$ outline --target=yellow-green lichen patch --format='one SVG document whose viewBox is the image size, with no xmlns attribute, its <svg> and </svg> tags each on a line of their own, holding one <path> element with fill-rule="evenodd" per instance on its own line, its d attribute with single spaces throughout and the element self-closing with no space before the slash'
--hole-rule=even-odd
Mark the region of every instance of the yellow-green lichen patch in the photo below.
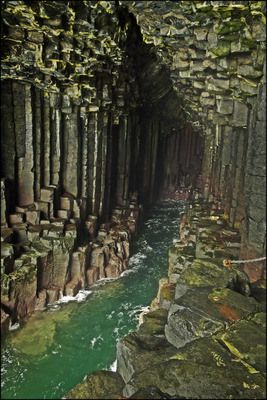
<svg viewBox="0 0 267 400">
<path fill-rule="evenodd" d="M 225 332 L 217 336 L 218 340 L 224 344 L 235 357 L 247 367 L 250 373 L 256 373 L 260 372 L 264 373 L 266 370 L 266 332 L 255 323 L 254 323 L 252 318 L 247 320 L 242 320 L 238 321 L 227 329 Z"/>
</svg>

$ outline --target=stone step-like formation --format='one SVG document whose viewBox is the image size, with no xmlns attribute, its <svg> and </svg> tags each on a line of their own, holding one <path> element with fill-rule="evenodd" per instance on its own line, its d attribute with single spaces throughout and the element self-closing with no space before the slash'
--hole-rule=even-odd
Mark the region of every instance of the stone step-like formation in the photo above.
<svg viewBox="0 0 267 400">
<path fill-rule="evenodd" d="M 129 244 L 136 232 L 141 207 L 132 201 L 131 208 L 116 208 L 111 223 L 98 226 L 97 217 L 92 215 L 86 242 L 81 246 L 77 247 L 77 224 L 65 219 L 56 218 L 35 224 L 28 221 L 24 223 L 19 223 L 16 216 L 15 224 L 11 228 L 6 228 L 2 231 L 1 254 L 1 269 L 2 297 L 1 301 L 4 308 L 11 316 L 13 322 L 17 320 L 21 321 L 25 316 L 37 309 L 44 309 L 46 305 L 56 302 L 63 295 L 75 296 L 80 289 L 90 286 L 100 279 L 107 278 L 117 278 L 127 267 L 130 254 L 129 249 Z M 46 189 L 44 199 L 49 200 L 52 192 Z M 18 245 L 12 239 L 13 234 L 18 234 L 19 229 Z M 34 213 L 34 211 L 26 211 L 26 213 Z M 20 213 L 20 219 L 24 214 Z"/>
<path fill-rule="evenodd" d="M 264 293 L 260 301 L 254 297 L 255 289 L 249 282 L 248 276 L 236 266 L 226 267 L 222 264 L 225 257 L 235 260 L 236 254 L 235 246 L 228 246 L 239 242 L 240 238 L 237 231 L 229 226 L 226 222 L 219 204 L 211 208 L 206 204 L 197 202 L 187 210 L 181 221 L 179 239 L 169 250 L 169 260 L 168 277 L 160 280 L 158 294 L 151 304 L 150 310 L 139 316 L 140 324 L 137 331 L 129 334 L 117 342 L 117 365 L 116 376 L 118 381 L 122 378 L 124 382 L 124 388 L 120 388 L 120 394 L 126 398 L 152 398 L 231 398 L 255 398 L 264 399 L 266 395 L 265 377 L 266 369 L 265 345 L 266 341 L 265 319 L 266 303 L 266 289 L 259 285 Z M 75 387 L 67 394 L 65 398 L 78 398 L 91 396 L 91 389 L 86 382 L 96 382 L 103 376 L 103 389 L 108 381 L 104 377 L 104 371 L 99 371 L 86 377 L 86 380 Z M 198 254 L 198 243 L 205 239 L 206 245 L 201 254 Z M 100 394 L 96 394 L 96 398 L 100 398 Z M 215 242 L 218 247 L 215 251 Z"/>
</svg>

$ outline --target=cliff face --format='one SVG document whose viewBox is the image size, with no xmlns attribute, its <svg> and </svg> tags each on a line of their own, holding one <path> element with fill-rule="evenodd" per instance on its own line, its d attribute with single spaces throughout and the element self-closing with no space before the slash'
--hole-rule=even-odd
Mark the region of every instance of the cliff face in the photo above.
<svg viewBox="0 0 267 400">
<path fill-rule="evenodd" d="M 51 185 L 83 202 L 84 217 L 91 213 L 102 217 L 107 220 L 114 205 L 126 205 L 130 192 L 139 191 L 143 201 L 152 201 L 155 190 L 154 185 L 158 158 L 163 168 L 163 181 L 174 187 L 179 183 L 175 169 L 179 156 L 177 131 L 182 129 L 178 124 L 179 102 L 171 92 L 172 88 L 167 70 L 158 64 L 152 47 L 144 44 L 133 17 L 123 9 L 115 6 L 114 2 L 82 2 L 39 2 L 30 4 L 22 2 L 6 2 L 3 11 L 3 42 L 4 58 L 2 62 L 2 108 L 3 112 L 2 173 L 7 180 L 7 194 L 14 201 L 8 202 L 8 212 L 16 205 L 23 207 L 41 199 L 41 189 Z M 192 153 L 189 157 L 198 156 L 196 136 L 188 126 L 188 137 L 193 140 Z M 181 143 L 182 150 L 187 156 L 189 144 Z M 189 165 L 190 159 L 180 164 L 184 171 Z M 159 110 L 164 103 L 164 111 Z"/>
<path fill-rule="evenodd" d="M 56 300 L 61 292 L 72 293 L 103 276 L 117 276 L 127 265 L 129 238 L 134 233 L 140 211 L 137 200 L 149 204 L 164 192 L 174 190 L 181 185 L 199 185 L 206 199 L 219 196 L 231 225 L 242 229 L 242 256 L 263 255 L 265 233 L 265 85 L 264 69 L 265 39 L 263 2 L 168 2 L 46 1 L 2 1 L 2 22 L 1 151 L 1 185 L 2 269 L 5 292 L 4 311 L 22 317 L 35 308 Z M 29 294 L 23 299 L 20 281 L 27 282 Z M 101 223 L 97 242 L 87 245 L 96 235 Z"/>
<path fill-rule="evenodd" d="M 246 258 L 263 254 L 266 231 L 265 219 L 266 157 L 265 146 L 266 115 L 264 111 L 266 107 L 266 63 L 265 59 L 266 35 L 265 3 L 261 2 L 249 2 L 245 1 L 231 2 L 218 1 L 192 2 L 130 2 L 126 2 L 136 18 L 145 42 L 154 45 L 160 62 L 169 67 L 173 87 L 183 102 L 183 108 L 189 121 L 203 133 L 205 141 L 202 174 L 202 182 L 205 195 L 219 196 L 223 201 L 225 212 L 232 225 L 242 230 L 242 244 L 241 257 Z"/>
</svg>

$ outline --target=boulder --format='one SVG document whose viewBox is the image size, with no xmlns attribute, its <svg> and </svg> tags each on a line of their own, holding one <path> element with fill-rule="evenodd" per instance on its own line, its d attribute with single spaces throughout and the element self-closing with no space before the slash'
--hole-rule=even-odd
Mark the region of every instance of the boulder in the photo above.
<svg viewBox="0 0 267 400">
<path fill-rule="evenodd" d="M 168 343 L 165 339 L 161 337 L 161 340 L 154 349 L 148 348 L 150 344 L 151 348 L 153 340 L 149 341 L 149 335 L 145 341 L 145 336 L 134 332 L 129 334 L 118 342 L 117 347 L 117 370 L 120 374 L 126 383 L 130 381 L 131 377 L 135 374 L 144 370 L 148 369 L 153 365 L 166 361 L 176 353 L 176 348 Z"/>
<path fill-rule="evenodd" d="M 256 372 L 266 373 L 266 314 L 262 312 L 261 313 L 253 314 L 250 318 L 238 321 L 227 329 L 225 332 L 219 333 L 216 337 L 231 353 L 233 356 L 238 358 L 250 371 L 250 373 L 258 373 Z"/>
<path fill-rule="evenodd" d="M 133 375 L 132 379 L 126 385 L 123 391 L 124 396 L 131 397 L 141 388 L 157 387 L 160 391 L 174 398 L 199 399 L 219 399 L 232 398 L 241 399 L 256 398 L 265 399 L 265 377 L 261 374 L 250 374 L 247 369 L 242 363 L 238 363 L 226 349 L 211 338 L 203 338 L 193 342 L 181 349 L 167 361 L 152 365 L 146 369 Z"/>
<path fill-rule="evenodd" d="M 189 290 L 172 305 L 168 315 L 168 322 L 165 328 L 166 339 L 174 346 L 178 348 L 182 347 L 187 343 L 206 336 L 210 336 L 227 326 L 232 322 L 244 317 L 252 312 L 259 311 L 260 305 L 255 299 L 244 296 L 227 288 L 211 290 L 205 287 Z"/>
<path fill-rule="evenodd" d="M 121 377 L 118 373 L 110 371 L 99 371 L 94 373 L 87 376 L 83 382 L 77 385 L 71 390 L 68 392 L 64 398 L 69 399 L 117 399 L 121 398 L 124 385 L 124 383 Z"/>
<path fill-rule="evenodd" d="M 120 374 L 126 383 L 130 380 L 132 375 L 137 372 L 147 368 L 152 364 L 166 360 L 171 355 L 175 352 L 175 348 L 167 342 L 164 336 L 164 327 L 167 320 L 167 311 L 163 309 L 159 309 L 146 313 L 143 317 L 145 322 L 140 325 L 138 332 L 131 333 L 122 339 L 117 344 L 117 370 Z"/>
<path fill-rule="evenodd" d="M 148 387 L 140 389 L 129 398 L 132 399 L 174 399 L 174 397 L 171 396 L 166 393 L 161 392 L 157 387 L 151 386 L 152 387 Z M 175 397 L 175 399 L 182 399 L 182 397 L 176 396 Z"/>
<path fill-rule="evenodd" d="M 224 288 L 228 287 L 246 295 L 250 295 L 250 286 L 248 276 L 242 271 L 235 267 L 231 268 L 227 268 L 223 266 L 223 259 L 210 259 L 206 258 L 204 259 L 195 259 L 189 267 L 182 272 L 176 286 L 175 299 L 179 299 L 189 288 L 196 287 L 205 287 Z"/>
</svg>

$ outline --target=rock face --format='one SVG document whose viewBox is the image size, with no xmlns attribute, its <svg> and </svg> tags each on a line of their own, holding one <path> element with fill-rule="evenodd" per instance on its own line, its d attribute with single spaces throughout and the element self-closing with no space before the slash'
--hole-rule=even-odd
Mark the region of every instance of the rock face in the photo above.
<svg viewBox="0 0 267 400">
<path fill-rule="evenodd" d="M 167 399 L 216 398 L 265 399 L 266 350 L 265 346 L 266 336 L 266 298 L 257 299 L 251 296 L 252 288 L 247 275 L 234 266 L 224 266 L 222 258 L 211 258 L 204 253 L 200 260 L 197 255 L 198 240 L 202 241 L 204 231 L 206 246 L 219 245 L 227 254 L 228 248 L 222 245 L 221 238 L 226 236 L 231 243 L 235 243 L 238 232 L 223 223 L 223 215 L 214 203 L 211 209 L 207 203 L 197 204 L 188 209 L 180 224 L 180 236 L 183 240 L 178 240 L 169 251 L 169 278 L 160 279 L 158 297 L 151 303 L 151 310 L 143 315 L 143 320 L 137 331 L 132 332 L 117 343 L 117 370 L 124 382 L 123 395 L 127 398 L 157 398 Z M 169 289 L 166 296 L 166 287 L 175 278 L 174 291 Z M 219 234 L 217 227 L 224 225 Z"/>
<path fill-rule="evenodd" d="M 225 211 L 231 225 L 241 229 L 242 238 L 241 257 L 250 259 L 261 256 L 264 252 L 266 208 L 266 150 L 266 112 L 266 73 L 265 48 L 266 44 L 265 15 L 265 5 L 261 2 L 203 2 L 138 2 L 127 1 L 128 8 L 135 16 L 145 42 L 154 46 L 159 62 L 168 65 L 173 88 L 183 99 L 188 121 L 205 136 L 202 170 L 202 189 L 206 188 L 206 195 L 220 196 L 223 201 Z M 250 265 L 245 266 L 252 279 L 257 280 L 261 274 L 263 265 Z"/>
<path fill-rule="evenodd" d="M 1 100 L 2 110 L 1 204 L 2 252 L 2 284 L 4 291 L 3 305 L 10 313 L 12 320 L 21 319 L 34 310 L 55 302 L 63 295 L 75 295 L 78 290 L 103 278 L 115 278 L 127 268 L 129 255 L 129 243 L 137 230 L 142 208 L 140 203 L 149 204 L 157 197 L 159 190 L 157 181 L 161 181 L 162 190 L 173 189 L 180 179 L 175 166 L 184 145 L 189 150 L 189 144 L 182 130 L 176 130 L 170 139 L 165 131 L 166 126 L 173 126 L 179 101 L 172 91 L 168 72 L 164 66 L 158 68 L 155 52 L 143 42 L 137 23 L 123 5 L 110 2 L 82 3 L 65 3 L 45 1 L 41 3 L 15 2 L 6 1 L 2 6 L 3 27 L 2 80 Z M 189 162 L 195 163 L 196 172 L 200 171 L 200 162 L 196 161 L 202 149 L 202 138 L 189 125 L 185 132 L 195 146 L 181 163 L 184 171 Z M 157 84 L 144 87 L 148 71 L 153 71 L 153 80 Z M 170 112 L 161 113 L 163 96 Z M 168 153 L 168 158 L 161 151 L 164 147 Z M 180 134 L 183 138 L 181 146 L 178 146 Z M 138 61 L 134 55 L 138 49 Z"/>
<path fill-rule="evenodd" d="M 74 399 L 81 399 L 85 398 L 92 399 L 117 399 L 121 398 L 122 394 L 122 390 L 124 385 L 123 381 L 119 374 L 109 371 L 99 371 L 87 377 L 83 383 L 79 384 L 67 394 L 65 398 Z"/>
<path fill-rule="evenodd" d="M 37 3 L 5 1 L 2 8 L 3 25 L 2 80 L 2 139 L 1 224 L 9 223 L 21 237 L 25 237 L 24 223 L 35 225 L 41 220 L 56 218 L 66 221 L 82 219 L 83 225 L 91 215 L 105 222 L 109 221 L 111 212 L 116 206 L 127 207 L 133 194 L 138 192 L 142 203 L 150 203 L 160 193 L 174 190 L 180 186 L 199 185 L 206 197 L 219 196 L 231 225 L 241 229 L 241 256 L 249 258 L 262 255 L 264 251 L 265 225 L 265 96 L 265 53 L 264 2 L 195 3 L 169 2 L 132 2 L 62 3 L 46 1 Z M 262 264 L 255 266 L 247 264 L 246 269 L 255 281 L 262 273 Z M 111 265 L 108 269 L 110 277 L 117 273 Z M 18 215 L 15 207 L 21 207 Z"/>
<path fill-rule="evenodd" d="M 127 268 L 130 241 L 136 232 L 142 209 L 141 204 L 148 206 L 156 199 L 182 187 L 197 187 L 207 201 L 220 199 L 220 211 L 225 213 L 219 224 L 202 210 L 202 226 L 195 227 L 200 214 L 191 219 L 190 229 L 181 230 L 181 239 L 188 243 L 180 252 L 178 244 L 170 255 L 169 281 L 161 285 L 157 301 L 163 308 L 172 310 L 166 334 L 170 338 L 179 313 L 175 302 L 186 298 L 194 288 L 201 288 L 203 305 L 209 297 L 204 288 L 230 289 L 249 296 L 249 283 L 263 277 L 264 262 L 244 265 L 249 281 L 241 270 L 225 271 L 217 262 L 223 258 L 254 258 L 264 255 L 265 241 L 266 93 L 264 2 L 201 2 L 145 1 L 50 2 L 4 1 L 2 7 L 1 120 L 1 263 L 3 298 L 3 311 L 11 316 L 12 321 L 20 320 L 33 311 L 56 301 L 63 295 L 75 295 L 80 288 L 94 284 L 99 279 L 116 277 Z M 199 321 L 195 322 L 192 338 L 197 334 Z M 218 320 L 216 315 L 211 323 L 217 325 Z"/>
</svg>

